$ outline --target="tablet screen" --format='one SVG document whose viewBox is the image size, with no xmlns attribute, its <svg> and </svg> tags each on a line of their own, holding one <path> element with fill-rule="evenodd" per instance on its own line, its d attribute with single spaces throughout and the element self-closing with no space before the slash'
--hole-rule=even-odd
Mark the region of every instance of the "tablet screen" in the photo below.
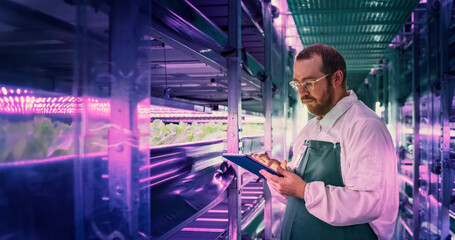
<svg viewBox="0 0 455 240">
<path fill-rule="evenodd" d="M 241 167 L 253 173 L 262 178 L 265 178 L 258 172 L 262 169 L 263 169 L 273 174 L 278 176 L 283 177 L 283 176 L 274 170 L 259 162 L 257 160 L 250 156 L 246 154 L 223 154 L 223 158 L 224 157 L 229 160 Z"/>
</svg>

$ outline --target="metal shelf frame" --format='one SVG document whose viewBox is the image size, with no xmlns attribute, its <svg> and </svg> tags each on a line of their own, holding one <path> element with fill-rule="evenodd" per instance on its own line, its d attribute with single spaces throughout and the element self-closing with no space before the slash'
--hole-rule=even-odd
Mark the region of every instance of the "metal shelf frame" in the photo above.
<svg viewBox="0 0 455 240">
<path fill-rule="evenodd" d="M 409 81 L 409 77 L 400 73 L 406 70 L 406 66 L 412 66 L 411 88 L 410 97 L 391 94 L 391 105 L 399 106 L 404 103 L 397 117 L 397 152 L 399 156 L 399 166 L 408 165 L 410 159 L 413 163 L 412 172 L 412 181 L 407 174 L 404 181 L 411 184 L 402 184 L 402 193 L 406 194 L 404 186 L 408 185 L 412 187 L 412 202 L 409 197 L 400 200 L 408 202 L 412 215 L 412 221 L 408 222 L 404 221 L 405 216 L 400 216 L 396 235 L 398 239 L 429 239 L 435 237 L 442 239 L 448 239 L 454 236 L 450 229 L 450 209 L 452 208 L 455 170 L 450 155 L 450 133 L 453 122 L 451 116 L 454 111 L 453 101 L 455 88 L 453 72 L 450 63 L 455 57 L 449 50 L 449 42 L 454 32 L 448 29 L 455 20 L 453 13 L 453 2 L 448 0 L 439 1 L 431 0 L 421 4 L 412 14 L 411 39 L 404 36 L 402 40 L 407 41 L 403 46 L 412 46 L 412 49 L 398 47 L 392 51 L 396 54 L 394 59 L 392 58 L 388 66 L 391 78 L 392 86 Z M 405 127 L 410 124 L 406 121 L 412 115 L 412 133 Z M 409 143 L 413 146 L 411 154 L 403 150 Z M 405 175 L 409 168 L 399 167 L 400 174 Z M 406 142 L 408 137 L 412 137 L 412 143 Z M 389 110 L 396 111 L 396 106 Z"/>
<path fill-rule="evenodd" d="M 150 192 L 139 185 L 140 165 L 147 161 L 147 149 L 138 149 L 138 143 L 129 141 L 142 141 L 146 135 L 137 129 L 144 119 L 138 119 L 137 108 L 141 100 L 146 99 L 145 107 L 151 104 L 201 112 L 211 112 L 213 105 L 228 103 L 228 139 L 186 144 L 187 147 L 226 141 L 228 153 L 238 153 L 243 151 L 242 141 L 253 137 L 242 137 L 240 118 L 243 112 L 265 118 L 265 132 L 264 143 L 266 152 L 271 153 L 273 140 L 272 123 L 274 84 L 289 76 L 288 50 L 272 26 L 271 1 L 261 0 L 262 19 L 258 19 L 243 0 L 228 0 L 228 33 L 219 33 L 226 38 L 226 44 L 221 44 L 201 30 L 202 43 L 189 40 L 181 33 L 157 20 L 153 13 L 161 10 L 170 15 L 174 14 L 158 0 L 129 2 L 100 0 L 85 2 L 62 1 L 62 6 L 73 10 L 74 22 L 64 20 L 49 13 L 9 0 L 0 2 L 0 22 L 20 30 L 12 31 L 15 35 L 1 34 L 0 38 L 13 42 L 31 40 L 35 44 L 0 48 L 0 57 L 6 59 L 14 54 L 21 53 L 10 62 L 23 68 L 21 57 L 31 53 L 39 69 L 35 77 L 40 76 L 45 90 L 57 90 L 60 85 L 69 87 L 67 93 L 76 96 L 95 94 L 111 99 L 111 124 L 120 128 L 111 127 L 107 138 L 110 145 L 108 156 L 103 159 L 107 172 L 104 176 L 108 181 L 108 195 L 103 197 L 109 200 L 109 207 L 120 211 L 124 217 L 124 229 L 120 230 L 127 238 L 139 239 L 150 234 L 150 223 L 145 227 L 139 226 L 145 222 L 149 223 L 150 217 L 144 209 L 151 209 L 143 203 L 142 198 L 150 204 Z M 251 177 L 243 179 L 238 175 L 226 191 L 211 203 L 161 237 L 166 239 L 219 203 L 228 200 L 229 218 L 229 239 L 241 239 L 242 226 L 248 223 L 265 205 L 265 239 L 272 239 L 270 218 L 271 214 L 270 192 L 264 187 L 265 197 L 258 202 L 243 219 L 240 194 L 243 187 L 256 179 Z M 206 72 L 190 72 L 195 75 L 207 73 L 208 75 L 191 77 L 188 81 L 205 82 L 208 78 L 215 86 L 208 86 L 200 91 L 210 90 L 213 98 L 193 98 L 150 97 L 151 93 L 167 79 L 166 66 L 164 70 L 166 79 L 154 79 L 151 71 L 163 64 L 193 64 L 211 70 Z M 75 239 L 83 239 L 86 233 L 84 227 L 84 212 L 86 203 L 84 199 L 84 170 L 78 157 L 74 164 L 75 193 L 79 194 L 75 198 Z M 253 58 L 253 50 L 256 57 L 264 52 L 265 66 L 255 62 L 261 72 L 253 74 L 247 62 Z M 161 50 L 184 55 L 181 59 L 161 60 L 150 55 Z M 252 35 L 242 36 L 242 20 L 254 26 L 247 31 L 259 39 L 260 46 L 241 43 L 253 39 Z M 89 13 L 101 18 L 100 26 L 89 25 Z M 76 134 L 82 135 L 82 127 L 87 119 L 78 119 Z M 261 106 L 243 111 L 242 103 L 247 105 L 249 101 Z M 282 58 L 274 65 L 274 56 L 282 54 Z M 13 69 L 18 77 L 29 74 Z M 195 87 L 182 86 L 182 91 L 191 90 Z M 39 29 L 26 31 L 32 24 Z M 97 79 L 91 74 L 106 74 Z M 172 79 L 183 82 L 186 76 Z M 283 72 L 271 71 L 282 66 Z M 32 81 L 28 80 L 20 83 L 26 86 Z M 82 144 L 75 147 L 82 153 Z M 34 54 L 42 51 L 49 55 Z M 39 61 L 44 57 L 49 61 Z M 284 86 L 277 86 L 287 88 L 286 80 Z M 156 71 L 158 77 L 162 72 Z M 48 44 L 40 43 L 49 40 Z"/>
</svg>

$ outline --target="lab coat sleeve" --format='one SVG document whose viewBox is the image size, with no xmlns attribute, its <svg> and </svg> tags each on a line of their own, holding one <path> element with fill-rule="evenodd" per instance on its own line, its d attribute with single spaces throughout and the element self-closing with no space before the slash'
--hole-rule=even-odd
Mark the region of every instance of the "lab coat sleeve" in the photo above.
<svg viewBox="0 0 455 240">
<path fill-rule="evenodd" d="M 371 222 L 379 217 L 382 211 L 384 205 L 380 203 L 381 195 L 384 189 L 384 179 L 387 173 L 383 168 L 385 161 L 395 160 L 390 154 L 394 154 L 393 148 L 389 134 L 384 124 L 380 120 L 372 119 L 364 121 L 359 121 L 353 124 L 351 129 L 345 129 L 345 153 L 346 161 L 343 178 L 345 187 L 326 185 L 322 182 L 311 182 L 306 185 L 305 194 L 305 198 L 306 206 L 309 212 L 321 220 L 334 226 L 344 226 Z"/>
</svg>

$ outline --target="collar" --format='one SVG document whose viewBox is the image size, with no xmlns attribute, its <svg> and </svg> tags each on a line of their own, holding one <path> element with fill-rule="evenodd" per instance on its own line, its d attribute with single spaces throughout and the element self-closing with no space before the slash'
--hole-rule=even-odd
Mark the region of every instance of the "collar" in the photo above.
<svg viewBox="0 0 455 240">
<path fill-rule="evenodd" d="M 334 125 L 337 120 L 353 105 L 353 102 L 358 100 L 357 96 L 356 95 L 353 90 L 348 90 L 349 95 L 341 99 L 321 120 L 317 120 L 317 124 L 323 129 L 320 129 L 326 133 L 328 133 Z"/>
</svg>

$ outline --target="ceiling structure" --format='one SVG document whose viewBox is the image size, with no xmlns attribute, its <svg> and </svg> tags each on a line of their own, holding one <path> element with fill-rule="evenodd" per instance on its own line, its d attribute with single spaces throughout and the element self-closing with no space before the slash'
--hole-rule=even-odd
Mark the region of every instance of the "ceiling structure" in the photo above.
<svg viewBox="0 0 455 240">
<path fill-rule="evenodd" d="M 321 43 L 329 45 L 335 48 L 344 56 L 347 66 L 347 83 L 349 88 L 356 90 L 368 75 L 372 68 L 377 68 L 379 61 L 386 58 L 387 50 L 388 46 L 403 27 L 406 22 L 410 21 L 411 13 L 418 5 L 421 0 L 352 0 L 348 1 L 330 0 L 287 0 L 289 10 L 293 17 L 303 48 L 316 43 Z"/>
</svg>

